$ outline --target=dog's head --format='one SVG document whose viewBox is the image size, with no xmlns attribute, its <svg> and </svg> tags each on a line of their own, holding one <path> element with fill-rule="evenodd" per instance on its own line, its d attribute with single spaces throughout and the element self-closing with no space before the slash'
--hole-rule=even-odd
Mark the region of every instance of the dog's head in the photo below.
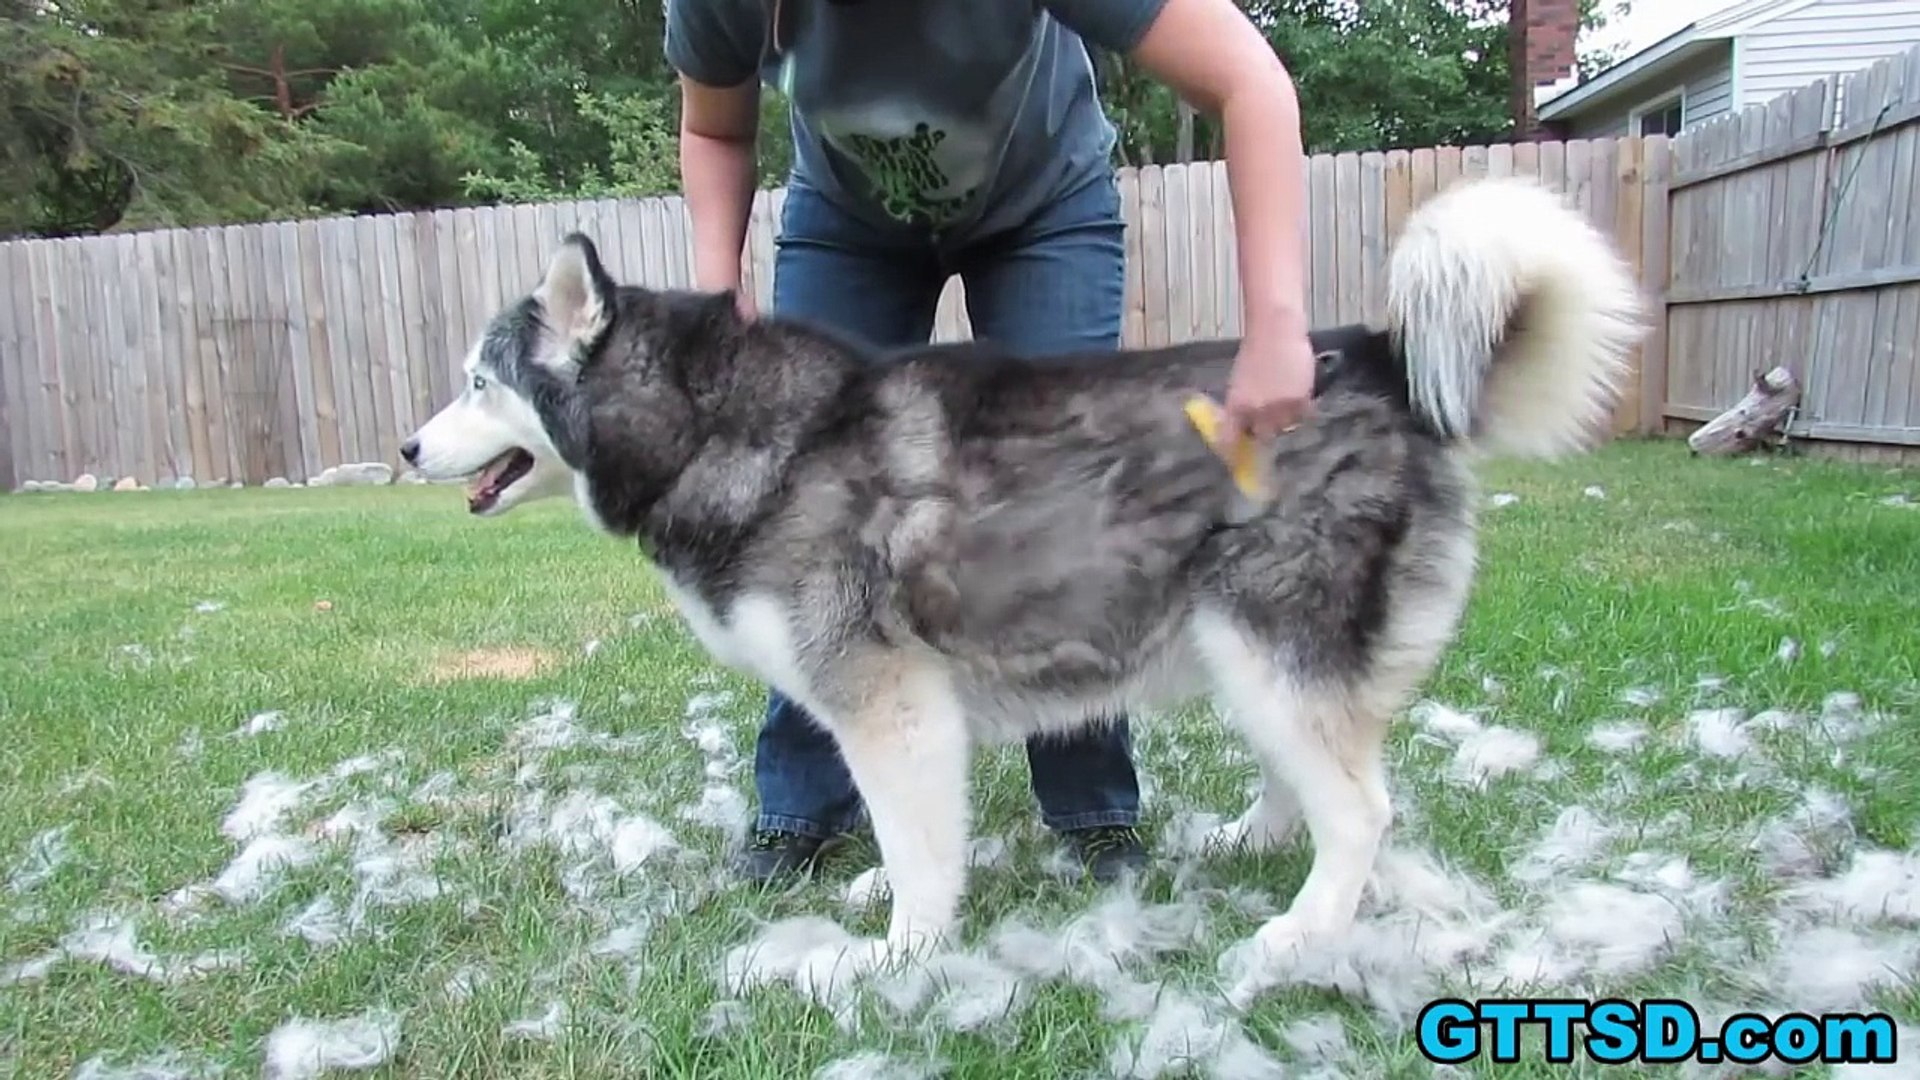
<svg viewBox="0 0 1920 1080">
<path fill-rule="evenodd" d="M 578 442 L 583 438 L 578 372 L 586 357 L 599 346 L 612 321 L 615 288 L 590 241 L 578 234 L 567 237 L 552 257 L 543 280 L 532 293 L 508 305 L 493 317 L 464 361 L 459 395 L 420 427 L 401 447 L 402 456 L 430 480 L 469 479 L 469 510 L 479 516 L 497 515 L 527 501 L 568 493 L 580 461 Z"/>
<path fill-rule="evenodd" d="M 402 456 L 430 480 L 469 479 L 469 509 L 478 516 L 497 515 L 528 501 L 573 492 L 604 526 L 606 508 L 624 519 L 675 478 L 693 452 L 696 400 L 725 367 L 723 345 L 741 326 L 731 293 L 677 293 L 616 286 L 589 238 L 573 233 L 555 250 L 539 286 L 495 315 L 464 362 L 460 394 L 403 443 Z M 597 475 L 590 460 L 618 464 L 614 472 Z M 696 352 L 703 358 L 688 372 L 684 355 Z"/>
</svg>

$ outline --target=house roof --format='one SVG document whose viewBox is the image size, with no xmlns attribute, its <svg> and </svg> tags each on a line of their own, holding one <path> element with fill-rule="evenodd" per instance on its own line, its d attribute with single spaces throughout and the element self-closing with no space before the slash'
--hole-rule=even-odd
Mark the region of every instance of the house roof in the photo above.
<svg viewBox="0 0 1920 1080">
<path fill-rule="evenodd" d="M 1538 106 L 1538 116 L 1542 121 L 1565 120 L 1617 96 L 1652 85 L 1695 59 L 1726 49 L 1728 42 L 1758 25 L 1813 4 L 1818 0 L 1741 0 L 1718 9 L 1542 103 Z"/>
</svg>

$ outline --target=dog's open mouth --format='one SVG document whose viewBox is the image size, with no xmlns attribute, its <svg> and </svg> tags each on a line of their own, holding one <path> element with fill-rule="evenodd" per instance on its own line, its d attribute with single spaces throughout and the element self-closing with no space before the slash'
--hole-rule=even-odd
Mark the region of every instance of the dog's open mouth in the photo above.
<svg viewBox="0 0 1920 1080">
<path fill-rule="evenodd" d="M 506 489 L 530 472 L 534 465 L 534 459 L 526 450 L 515 447 L 497 457 L 484 466 L 471 483 L 468 490 L 469 511 L 475 514 L 484 513 L 493 507 Z"/>
</svg>

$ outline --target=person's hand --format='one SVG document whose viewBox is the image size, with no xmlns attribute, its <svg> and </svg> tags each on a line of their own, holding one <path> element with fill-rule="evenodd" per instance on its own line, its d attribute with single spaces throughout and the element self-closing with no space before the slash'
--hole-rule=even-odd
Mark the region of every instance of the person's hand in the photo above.
<svg viewBox="0 0 1920 1080">
<path fill-rule="evenodd" d="M 1230 436 L 1250 437 L 1264 442 L 1299 425 L 1309 414 L 1315 374 L 1315 357 L 1305 331 L 1288 331 L 1249 335 L 1244 338 L 1232 370 L 1225 407 Z"/>
<path fill-rule="evenodd" d="M 743 286 L 736 284 L 732 289 L 734 296 L 736 309 L 742 320 L 750 322 L 756 319 L 757 315 L 756 305 L 750 291 Z"/>
</svg>

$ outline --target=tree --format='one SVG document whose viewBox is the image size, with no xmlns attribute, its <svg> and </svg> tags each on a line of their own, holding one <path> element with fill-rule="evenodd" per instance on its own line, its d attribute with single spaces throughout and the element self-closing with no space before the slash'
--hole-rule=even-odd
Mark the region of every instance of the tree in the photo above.
<svg viewBox="0 0 1920 1080">
<path fill-rule="evenodd" d="M 659 0 L 58 0 L 0 0 L 0 234 L 66 235 L 152 225 L 247 221 L 276 216 L 417 209 L 486 201 L 652 195 L 677 189 L 678 89 L 663 54 L 664 12 Z M 1304 136 L 1311 152 L 1499 140 L 1508 131 L 1505 0 L 1239 0 L 1293 73 L 1302 99 Z M 1120 133 L 1116 159 L 1134 165 L 1221 154 L 1220 130 L 1122 57 L 1098 56 L 1101 96 Z M 763 96 L 760 181 L 781 183 L 793 157 L 785 102 L 770 88 Z M 1587 25 L 1598 25 L 1603 0 L 1582 0 Z"/>
<path fill-rule="evenodd" d="M 1581 28 L 1589 42 L 1616 18 L 1625 19 L 1633 9 L 1632 0 L 1614 0 L 1609 5 L 1600 0 L 1580 0 Z M 1578 75 L 1584 81 L 1622 59 L 1611 47 L 1588 44 L 1581 50 L 1577 60 Z"/>
<path fill-rule="evenodd" d="M 1312 151 L 1376 150 L 1499 140 L 1510 130 L 1505 0 L 1373 0 L 1367 3 L 1283 2 L 1250 13 L 1265 27 L 1276 51 L 1296 74 L 1303 105 L 1303 129 Z"/>
<path fill-rule="evenodd" d="M 1309 152 L 1372 150 L 1497 141 L 1510 134 L 1506 0 L 1238 0 L 1289 68 L 1301 99 L 1303 137 Z M 1117 156 L 1123 164 L 1135 165 L 1186 159 L 1181 148 L 1190 144 L 1193 153 L 1217 158 L 1222 148 L 1217 124 L 1205 117 L 1187 121 L 1173 95 L 1121 57 L 1101 56 L 1102 95 L 1121 135 Z M 1582 0 L 1582 26 L 1590 30 L 1604 24 L 1601 0 Z M 1605 56 L 1589 52 L 1586 63 L 1605 63 Z M 1610 8 L 1616 15 L 1627 7 L 1616 1 Z"/>
<path fill-rule="evenodd" d="M 513 176 L 528 191 L 567 193 L 604 189 L 614 173 L 627 185 L 647 183 L 633 168 L 608 163 L 625 153 L 631 166 L 657 164 L 663 110 L 668 109 L 673 82 L 661 53 L 663 10 L 646 0 L 63 0 L 57 7 L 34 0 L 0 0 L 8 31 L 0 43 L 0 108 L 8 126 L 0 155 L 0 232 L 54 235 L 145 225 L 254 220 L 279 215 L 412 209 L 470 202 L 472 178 Z"/>
<path fill-rule="evenodd" d="M 28 0 L 9 0 L 0 32 L 0 114 L 5 116 L 5 158 L 0 160 L 0 234 L 72 235 L 123 226 L 249 219 L 306 209 L 305 182 L 331 149 L 321 133 L 304 131 L 232 94 L 214 56 L 215 12 L 192 4 L 94 0 L 48 5 Z"/>
</svg>

